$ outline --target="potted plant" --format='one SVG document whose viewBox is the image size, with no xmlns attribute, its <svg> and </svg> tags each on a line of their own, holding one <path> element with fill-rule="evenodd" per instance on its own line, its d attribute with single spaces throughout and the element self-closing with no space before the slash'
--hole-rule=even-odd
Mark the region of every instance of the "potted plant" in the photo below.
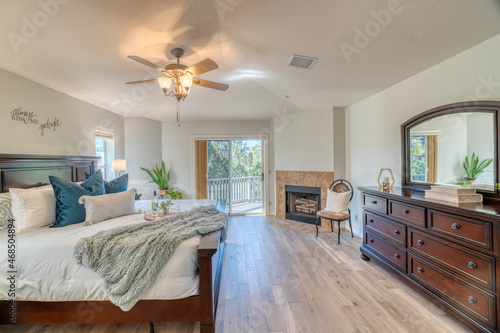
<svg viewBox="0 0 500 333">
<path fill-rule="evenodd" d="M 466 174 L 465 178 L 469 184 L 474 184 L 474 182 L 479 175 L 484 172 L 485 169 L 492 163 L 493 159 L 486 159 L 480 162 L 479 161 L 479 157 L 473 153 L 470 160 L 467 155 L 464 162 L 463 161 L 463 166 L 465 170 Z"/>
<path fill-rule="evenodd" d="M 183 196 L 181 192 L 176 188 L 172 188 L 174 187 L 168 189 L 168 194 L 171 198 L 172 199 L 183 199 Z"/>
<path fill-rule="evenodd" d="M 168 184 L 170 180 L 170 171 L 166 172 L 166 170 L 164 162 L 162 161 L 161 167 L 156 166 L 155 168 L 151 169 L 149 169 L 141 167 L 141 169 L 147 172 L 151 178 L 153 180 L 149 181 L 155 183 L 159 186 L 160 190 L 160 195 L 166 195 L 168 192 Z"/>
</svg>

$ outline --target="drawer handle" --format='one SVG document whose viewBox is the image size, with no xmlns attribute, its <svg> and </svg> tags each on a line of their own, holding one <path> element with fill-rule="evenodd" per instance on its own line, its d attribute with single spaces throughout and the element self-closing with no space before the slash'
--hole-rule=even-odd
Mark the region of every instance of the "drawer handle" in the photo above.
<svg viewBox="0 0 500 333">
<path fill-rule="evenodd" d="M 371 203 L 373 204 L 377 204 L 377 201 L 376 200 L 372 200 Z"/>
<path fill-rule="evenodd" d="M 473 296 L 470 296 L 467 298 L 469 302 L 474 304 L 478 302 L 477 301 Z"/>
<path fill-rule="evenodd" d="M 404 211 L 403 209 L 403 214 L 408 214 L 411 212 L 407 209 L 405 209 Z"/>
<path fill-rule="evenodd" d="M 423 273 L 424 270 L 422 269 L 424 268 L 418 267 L 417 270 L 419 273 Z"/>
<path fill-rule="evenodd" d="M 468 267 L 472 269 L 476 269 L 477 267 L 476 263 L 475 263 L 471 261 L 469 262 L 468 263 Z"/>
<path fill-rule="evenodd" d="M 398 230 L 394 230 L 394 234 L 398 235 L 399 233 L 400 235 L 400 231 Z"/>
<path fill-rule="evenodd" d="M 394 254 L 394 258 L 398 259 L 399 257 L 400 259 L 400 255 L 398 254 Z"/>
<path fill-rule="evenodd" d="M 460 225 L 456 223 L 454 223 L 451 225 L 452 229 L 458 230 L 460 227 Z"/>
<path fill-rule="evenodd" d="M 375 221 L 372 219 L 370 219 L 369 222 L 372 223 Z"/>
<path fill-rule="evenodd" d="M 419 245 L 423 245 L 425 243 L 421 240 L 417 240 L 417 244 Z"/>
<path fill-rule="evenodd" d="M 373 243 L 374 241 L 374 239 L 370 239 L 369 242 Z"/>
</svg>

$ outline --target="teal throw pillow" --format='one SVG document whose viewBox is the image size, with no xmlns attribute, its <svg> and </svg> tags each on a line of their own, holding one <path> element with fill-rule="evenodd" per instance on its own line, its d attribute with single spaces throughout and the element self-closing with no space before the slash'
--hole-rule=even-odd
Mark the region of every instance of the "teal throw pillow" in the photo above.
<svg viewBox="0 0 500 333">
<path fill-rule="evenodd" d="M 50 183 L 52 184 L 56 200 L 56 222 L 50 227 L 62 227 L 83 222 L 85 219 L 85 210 L 84 205 L 78 203 L 80 197 L 84 195 L 95 196 L 105 194 L 104 183 L 101 171 L 99 170 L 91 176 L 85 181 L 79 185 L 68 180 L 53 176 L 49 176 Z"/>
<path fill-rule="evenodd" d="M 125 174 L 121 176 L 114 179 L 109 182 L 104 180 L 105 193 L 108 194 L 117 193 L 127 191 L 128 185 L 128 174 Z M 90 178 L 90 174 L 86 173 L 85 174 L 86 179 Z"/>
</svg>

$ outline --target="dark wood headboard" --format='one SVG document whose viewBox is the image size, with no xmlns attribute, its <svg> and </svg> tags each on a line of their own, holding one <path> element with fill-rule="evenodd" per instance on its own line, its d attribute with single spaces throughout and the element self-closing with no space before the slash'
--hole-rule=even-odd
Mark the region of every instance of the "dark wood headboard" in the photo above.
<svg viewBox="0 0 500 333">
<path fill-rule="evenodd" d="M 51 175 L 76 182 L 85 180 L 85 172 L 92 174 L 97 170 L 97 163 L 100 157 L 94 156 L 74 156 L 52 155 L 35 155 L 13 154 L 0 154 L 0 192 L 8 192 L 10 188 L 29 188 L 49 184 L 49 176 Z"/>
</svg>

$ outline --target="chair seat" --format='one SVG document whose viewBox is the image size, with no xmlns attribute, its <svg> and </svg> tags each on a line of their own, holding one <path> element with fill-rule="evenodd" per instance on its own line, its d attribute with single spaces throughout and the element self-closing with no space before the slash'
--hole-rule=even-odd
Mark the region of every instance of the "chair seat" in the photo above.
<svg viewBox="0 0 500 333">
<path fill-rule="evenodd" d="M 329 211 L 325 210 L 320 210 L 322 211 L 317 212 L 317 216 L 325 219 L 336 220 L 344 220 L 349 218 L 349 214 L 340 212 Z"/>
</svg>

